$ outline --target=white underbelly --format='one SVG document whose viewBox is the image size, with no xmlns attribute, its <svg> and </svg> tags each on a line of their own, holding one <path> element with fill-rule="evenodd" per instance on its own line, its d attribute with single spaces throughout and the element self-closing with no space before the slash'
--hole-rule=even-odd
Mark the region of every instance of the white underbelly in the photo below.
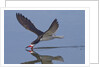
<svg viewBox="0 0 100 67">
<path fill-rule="evenodd" d="M 44 41 L 55 39 L 51 36 L 47 36 L 49 37 L 44 37 L 39 40 Z"/>
</svg>

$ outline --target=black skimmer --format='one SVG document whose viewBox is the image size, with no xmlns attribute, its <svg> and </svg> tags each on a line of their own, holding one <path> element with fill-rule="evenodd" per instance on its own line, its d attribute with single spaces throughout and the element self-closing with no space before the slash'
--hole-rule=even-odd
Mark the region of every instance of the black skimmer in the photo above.
<svg viewBox="0 0 100 67">
<path fill-rule="evenodd" d="M 22 64 L 34 64 L 38 62 L 41 62 L 43 64 L 53 64 L 52 60 L 53 61 L 54 60 L 64 62 L 63 58 L 60 56 L 53 56 L 45 55 L 41 55 L 32 50 L 25 50 L 29 52 L 30 52 L 31 55 L 37 58 L 35 59 L 37 60 L 31 61 L 29 61 L 21 63 Z"/>
<path fill-rule="evenodd" d="M 17 19 L 22 26 L 29 30 L 33 32 L 38 36 L 36 40 L 31 43 L 32 44 L 28 46 L 25 48 L 31 47 L 32 49 L 34 45 L 41 41 L 45 41 L 50 40 L 57 38 L 61 39 L 62 38 L 64 37 L 62 36 L 57 36 L 54 34 L 58 28 L 59 26 L 57 19 L 54 19 L 54 20 L 51 25 L 47 31 L 43 32 L 37 29 L 33 23 L 27 18 L 22 15 L 23 14 L 17 13 L 16 14 Z"/>
</svg>

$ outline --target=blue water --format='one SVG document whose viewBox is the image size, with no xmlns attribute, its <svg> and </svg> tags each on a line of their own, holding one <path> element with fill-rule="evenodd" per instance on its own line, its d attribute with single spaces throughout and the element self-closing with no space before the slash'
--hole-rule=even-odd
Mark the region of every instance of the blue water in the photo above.
<svg viewBox="0 0 100 67">
<path fill-rule="evenodd" d="M 7 64 L 15 64 L 28 63 L 33 63 L 37 64 L 46 63 L 51 64 L 49 63 L 58 64 L 85 64 L 85 11 L 83 10 L 54 10 L 56 11 L 50 10 L 52 11 L 44 10 L 45 11 L 37 10 L 38 11 L 30 10 L 21 11 L 19 10 L 5 10 L 4 15 L 4 63 Z M 33 50 L 30 50 L 30 48 L 29 47 L 26 51 L 25 47 L 31 44 L 31 42 L 37 38 L 37 36 L 33 33 L 27 30 L 20 25 L 16 18 L 16 13 L 19 13 L 17 12 L 21 13 L 28 18 L 34 23 L 37 28 L 43 31 L 47 30 L 54 19 L 56 18 L 58 19 L 59 27 L 56 33 L 56 35 L 62 35 L 65 37 L 62 39 L 56 39 L 48 41 L 44 41 L 39 43 L 36 45 L 35 46 Z M 28 52 L 30 51 L 28 50 L 32 51 L 32 53 Z M 29 62 L 30 61 L 32 62 Z"/>
</svg>

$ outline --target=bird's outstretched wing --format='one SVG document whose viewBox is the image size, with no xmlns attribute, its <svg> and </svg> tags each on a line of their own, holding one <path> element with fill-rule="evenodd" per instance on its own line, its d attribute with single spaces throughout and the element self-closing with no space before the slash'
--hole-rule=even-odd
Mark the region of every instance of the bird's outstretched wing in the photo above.
<svg viewBox="0 0 100 67">
<path fill-rule="evenodd" d="M 39 35 L 43 34 L 43 32 L 37 29 L 33 23 L 28 19 L 21 14 L 20 13 L 16 13 L 16 17 L 20 24 L 27 29 L 33 32 L 39 36 Z"/>
<path fill-rule="evenodd" d="M 47 30 L 43 36 L 44 37 L 51 35 L 54 33 L 55 33 L 59 26 L 57 19 L 55 19 L 52 23 L 48 30 Z"/>
</svg>

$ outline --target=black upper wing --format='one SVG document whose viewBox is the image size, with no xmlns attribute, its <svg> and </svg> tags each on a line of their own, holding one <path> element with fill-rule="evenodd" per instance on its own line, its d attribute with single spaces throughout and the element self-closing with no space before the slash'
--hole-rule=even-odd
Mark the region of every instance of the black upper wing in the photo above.
<svg viewBox="0 0 100 67">
<path fill-rule="evenodd" d="M 48 30 L 47 30 L 43 36 L 44 37 L 51 35 L 55 33 L 59 26 L 58 21 L 57 23 L 57 19 L 55 19 L 52 23 Z"/>
<path fill-rule="evenodd" d="M 39 35 L 43 34 L 43 32 L 37 29 L 34 25 L 33 23 L 32 25 L 32 22 L 21 14 L 20 13 L 16 13 L 16 15 L 17 19 L 22 26 L 29 30 L 33 32 L 39 36 Z"/>
</svg>

